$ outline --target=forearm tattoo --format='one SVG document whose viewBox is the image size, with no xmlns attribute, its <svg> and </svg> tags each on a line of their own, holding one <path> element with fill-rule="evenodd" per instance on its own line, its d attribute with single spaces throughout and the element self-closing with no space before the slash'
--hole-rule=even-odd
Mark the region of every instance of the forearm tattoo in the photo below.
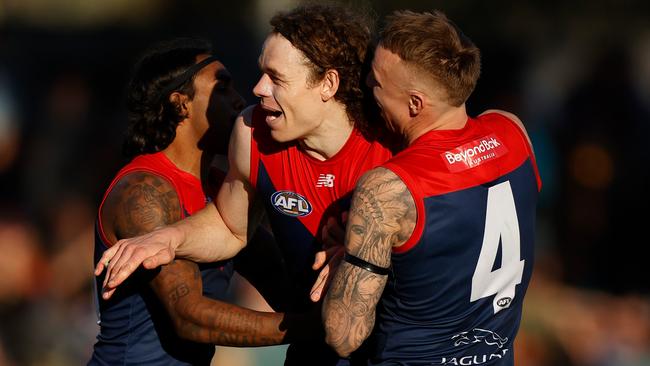
<svg viewBox="0 0 650 366">
<path fill-rule="evenodd" d="M 273 313 L 266 314 L 207 298 L 203 296 L 200 272 L 196 263 L 184 260 L 175 260 L 171 263 L 163 267 L 152 283 L 154 289 L 165 306 L 179 334 L 184 338 L 199 342 L 219 345 L 245 347 L 273 345 L 282 343 L 286 331 L 280 329 L 282 315 Z"/>
<path fill-rule="evenodd" d="M 244 347 L 275 345 L 283 342 L 284 334 L 278 327 L 271 332 L 265 331 L 265 325 L 267 321 L 264 314 L 247 309 L 240 308 L 229 304 L 214 301 L 210 303 L 198 304 L 195 309 L 199 319 L 195 321 L 183 323 L 179 330 L 186 338 L 201 342 L 218 345 Z"/>
<path fill-rule="evenodd" d="M 412 196 L 402 181 L 392 172 L 380 168 L 372 171 L 364 176 L 358 184 L 354 194 L 348 222 L 346 238 L 346 249 L 349 253 L 381 267 L 390 267 L 391 248 L 407 240 L 415 225 L 416 215 L 415 205 Z M 387 276 L 382 276 L 362 269 L 343 261 L 334 277 L 326 298 L 324 307 L 325 327 L 329 343 L 340 352 L 347 353 L 359 347 L 369 334 L 374 325 L 376 306 L 387 281 Z"/>
</svg>

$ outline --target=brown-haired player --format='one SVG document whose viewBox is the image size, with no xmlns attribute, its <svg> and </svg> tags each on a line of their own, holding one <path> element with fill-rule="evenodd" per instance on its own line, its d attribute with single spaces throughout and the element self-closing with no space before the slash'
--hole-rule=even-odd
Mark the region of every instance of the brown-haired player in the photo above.
<svg viewBox="0 0 650 366">
<path fill-rule="evenodd" d="M 253 219 L 252 199 L 259 199 L 263 204 L 275 237 L 281 248 L 290 274 L 292 292 L 282 310 L 300 313 L 315 305 L 310 302 L 310 290 L 316 274 L 311 267 L 315 254 L 322 249 L 321 235 L 329 219 L 348 209 L 350 195 L 358 178 L 366 171 L 384 163 L 392 153 L 377 141 L 370 141 L 365 134 L 363 108 L 363 68 L 371 33 L 363 19 L 349 9 L 333 6 L 309 5 L 275 15 L 271 21 L 273 29 L 265 41 L 259 60 L 262 75 L 253 92 L 261 99 L 259 104 L 244 111 L 236 121 L 229 149 L 230 167 L 215 204 L 176 224 L 159 229 L 147 235 L 121 241 L 105 252 L 95 272 L 99 274 L 107 267 L 104 298 L 108 299 L 120 283 L 142 263 L 148 269 L 169 262 L 176 256 L 207 262 L 231 258 L 245 246 L 250 232 L 258 225 Z M 322 340 L 291 343 L 287 354 L 286 365 L 329 365 L 350 363 L 348 359 L 340 359 Z"/>
<path fill-rule="evenodd" d="M 336 272 L 323 306 L 327 342 L 343 357 L 353 351 L 374 331 L 370 346 L 369 365 L 513 365 L 513 342 L 518 330 L 524 296 L 532 273 L 536 203 L 540 182 L 531 144 L 520 120 L 512 114 L 496 110 L 487 111 L 476 117 L 467 116 L 465 103 L 475 87 L 480 71 L 479 49 L 442 12 L 420 13 L 400 11 L 388 17 L 375 52 L 368 81 L 389 127 L 404 137 L 408 146 L 385 164 L 364 174 L 355 189 L 348 220 L 344 259 Z"/>
</svg>

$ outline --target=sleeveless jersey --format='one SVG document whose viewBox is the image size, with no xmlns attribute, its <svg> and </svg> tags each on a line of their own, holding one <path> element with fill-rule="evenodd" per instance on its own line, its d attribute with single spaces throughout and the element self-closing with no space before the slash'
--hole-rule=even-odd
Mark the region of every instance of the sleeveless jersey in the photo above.
<svg viewBox="0 0 650 366">
<path fill-rule="evenodd" d="M 89 365 L 183 365 L 196 364 L 209 365 L 214 353 L 214 346 L 186 341 L 178 337 L 164 308 L 148 283 L 157 272 L 151 271 L 136 271 L 115 293 L 111 299 L 103 300 L 97 292 L 95 297 L 98 304 L 100 330 Z M 119 180 L 129 173 L 138 172 L 146 172 L 160 176 L 172 184 L 179 198 L 183 217 L 190 215 L 204 207 L 208 200 L 204 194 L 200 180 L 194 176 L 177 168 L 161 151 L 157 153 L 137 156 L 117 173 L 104 196 L 102 206 L 108 194 Z M 229 261 L 212 264 L 200 265 L 204 295 L 214 299 L 224 300 L 230 279 L 233 273 L 233 264 Z M 95 228 L 95 244 L 94 261 L 96 266 L 103 252 L 109 247 L 98 216 Z M 104 278 L 104 274 L 96 278 L 96 289 L 101 289 Z"/>
<path fill-rule="evenodd" d="M 400 177 L 414 198 L 417 209 L 417 222 L 412 236 L 403 246 L 394 248 L 392 255 L 392 270 L 378 308 L 371 361 L 371 365 L 513 365 L 513 342 L 519 327 L 523 300 L 532 273 L 536 202 L 541 183 L 531 148 L 522 130 L 512 121 L 497 113 L 491 113 L 469 120 L 461 130 L 431 131 L 415 140 L 411 145 L 384 165 Z"/>
<path fill-rule="evenodd" d="M 295 143 L 279 143 L 272 139 L 269 128 L 266 124 L 257 106 L 253 113 L 253 125 L 251 149 L 251 164 L 250 181 L 264 205 L 276 240 L 283 254 L 292 283 L 291 290 L 292 298 L 286 303 L 285 311 L 304 311 L 312 305 L 309 293 L 318 273 L 311 268 L 316 254 L 322 247 L 321 239 L 322 227 L 331 216 L 340 219 L 341 212 L 349 210 L 351 195 L 357 181 L 363 173 L 382 164 L 392 156 L 390 150 L 378 142 L 369 141 L 355 129 L 339 152 L 328 160 L 321 161 L 306 154 Z M 335 365 L 340 358 L 323 341 L 316 344 L 291 344 L 287 353 L 286 365 Z"/>
</svg>

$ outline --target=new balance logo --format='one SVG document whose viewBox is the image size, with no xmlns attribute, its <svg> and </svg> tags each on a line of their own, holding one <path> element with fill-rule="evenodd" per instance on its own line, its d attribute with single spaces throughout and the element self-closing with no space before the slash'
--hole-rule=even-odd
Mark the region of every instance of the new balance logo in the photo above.
<svg viewBox="0 0 650 366">
<path fill-rule="evenodd" d="M 334 186 L 334 182 L 335 176 L 332 174 L 320 174 L 317 182 L 316 187 L 332 187 Z"/>
</svg>

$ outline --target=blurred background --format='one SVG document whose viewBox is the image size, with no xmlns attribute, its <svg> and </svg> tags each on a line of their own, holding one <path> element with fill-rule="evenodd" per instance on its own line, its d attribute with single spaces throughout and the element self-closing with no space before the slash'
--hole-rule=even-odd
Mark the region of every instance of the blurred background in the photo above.
<svg viewBox="0 0 650 366">
<path fill-rule="evenodd" d="M 650 365 L 650 278 L 642 248 L 647 244 L 650 172 L 645 165 L 650 153 L 650 2 L 638 0 L 598 1 L 524 1 L 403 0 L 353 2 L 379 18 L 395 9 L 444 10 L 483 51 L 483 71 L 476 90 L 467 105 L 472 116 L 490 107 L 512 111 L 523 119 L 535 147 L 543 182 L 538 219 L 537 261 L 516 346 L 517 365 L 633 366 Z M 237 88 L 250 103 L 256 102 L 251 90 L 258 77 L 257 58 L 272 13 L 301 3 L 296 0 L 240 0 L 236 2 L 153 0 L 0 0 L 0 365 L 82 365 L 88 360 L 97 331 L 92 292 L 93 225 L 99 200 L 108 182 L 124 162 L 120 146 L 126 125 L 123 92 L 136 57 L 153 42 L 176 36 L 203 36 L 213 41 L 220 57 L 236 79 Z M 285 347 L 267 347 L 251 350 L 218 348 L 214 365 L 281 365 Z M 233 300 L 261 310 L 267 306 L 241 279 L 234 280 Z"/>
</svg>

